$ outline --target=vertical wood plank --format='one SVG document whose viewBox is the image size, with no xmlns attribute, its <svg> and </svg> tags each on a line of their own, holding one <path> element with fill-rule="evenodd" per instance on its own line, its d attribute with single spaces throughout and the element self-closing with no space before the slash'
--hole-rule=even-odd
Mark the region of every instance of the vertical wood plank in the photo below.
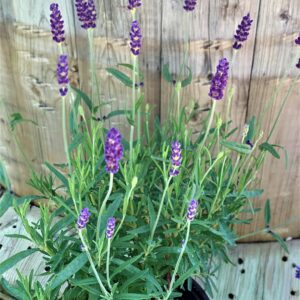
<svg viewBox="0 0 300 300">
<path fill-rule="evenodd" d="M 283 98 L 289 86 L 299 73 L 299 69 L 294 68 L 300 56 L 300 47 L 295 45 L 294 41 L 300 31 L 300 21 L 299 17 L 300 7 L 300 2 L 296 0 L 280 2 L 273 0 L 271 1 L 262 1 L 260 11 L 258 23 L 256 47 L 250 89 L 249 103 L 247 115 L 248 120 L 252 115 L 258 115 L 262 113 L 265 103 L 272 96 L 279 81 L 283 79 L 282 90 L 263 120 L 263 130 L 269 133 L 275 117 L 280 107 Z M 255 201 L 255 206 L 262 207 L 266 198 L 271 198 L 272 224 L 277 225 L 287 222 L 292 218 L 299 216 L 300 208 L 299 196 L 300 192 L 300 146 L 300 137 L 299 132 L 300 128 L 299 115 L 300 108 L 299 95 L 300 80 L 297 80 L 296 85 L 284 110 L 278 126 L 269 143 L 285 146 L 289 155 L 289 167 L 285 169 L 284 152 L 279 149 L 281 160 L 277 160 L 268 154 L 260 176 L 260 180 L 256 184 L 265 190 L 263 197 Z M 281 227 L 277 230 L 284 236 L 299 236 L 300 220 L 298 222 Z M 240 227 L 240 233 L 250 232 L 258 228 L 263 228 L 263 211 L 250 226 L 244 226 Z M 253 237 L 248 240 L 269 239 L 267 235 Z M 289 73 L 288 78 L 282 78 Z M 264 139 L 268 138 L 265 134 Z"/>
</svg>

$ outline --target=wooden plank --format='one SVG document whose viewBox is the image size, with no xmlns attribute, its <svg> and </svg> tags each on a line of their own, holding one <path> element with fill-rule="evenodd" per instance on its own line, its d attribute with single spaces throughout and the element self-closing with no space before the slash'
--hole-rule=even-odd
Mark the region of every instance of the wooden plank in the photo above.
<svg viewBox="0 0 300 300">
<path fill-rule="evenodd" d="M 279 96 L 266 115 L 263 121 L 263 131 L 269 132 L 273 123 L 274 118 L 278 111 L 282 100 L 290 84 L 299 73 L 299 69 L 294 67 L 300 56 L 299 47 L 294 44 L 294 40 L 298 35 L 300 28 L 299 14 L 300 10 L 300 2 L 296 0 L 288 1 L 273 1 L 262 1 L 260 10 L 257 33 L 257 38 L 250 91 L 249 105 L 247 115 L 248 120 L 252 115 L 259 115 L 263 110 L 265 103 L 272 95 L 276 86 L 280 81 L 274 78 L 282 78 L 291 70 L 288 77 L 283 80 L 282 91 Z M 263 197 L 255 201 L 255 206 L 263 207 L 265 198 L 270 198 L 272 213 L 272 225 L 281 224 L 299 216 L 300 208 L 299 196 L 300 192 L 300 137 L 299 133 L 300 125 L 298 113 L 300 109 L 299 94 L 300 81 L 298 80 L 294 90 L 290 96 L 290 99 L 283 112 L 279 125 L 270 141 L 272 143 L 282 145 L 287 149 L 289 156 L 289 167 L 285 169 L 284 152 L 279 150 L 281 161 L 268 155 L 260 176 L 260 180 L 255 185 L 260 186 L 265 190 Z M 278 230 L 284 236 L 300 237 L 300 221 L 298 217 L 298 222 L 284 226 Z M 240 233 L 250 232 L 263 227 L 263 211 L 255 219 L 251 226 L 240 226 Z M 270 237 L 265 235 L 253 237 L 247 240 L 265 240 Z"/>
<path fill-rule="evenodd" d="M 57 45 L 53 42 L 49 27 L 49 3 L 39 2 L 10 1 L 5 0 L 0 3 L 1 45 L 0 53 L 1 65 L 1 82 L 0 97 L 3 101 L 7 113 L 19 112 L 26 118 L 31 119 L 38 123 L 38 127 L 28 123 L 18 126 L 16 133 L 17 138 L 20 142 L 23 151 L 35 169 L 40 170 L 44 161 L 61 162 L 65 159 L 61 139 L 61 103 L 56 82 L 56 64 L 58 52 Z M 12 180 L 14 192 L 22 194 L 32 191 L 26 183 L 30 170 L 5 127 L 8 126 L 5 113 L 1 109 L 1 120 L 5 120 L 0 125 L 6 129 L 1 130 L 1 143 L 0 150 L 7 166 L 9 175 Z M 67 51 L 71 53 L 76 52 L 74 41 L 74 32 L 72 28 L 73 18 L 73 9 L 70 2 L 61 3 L 61 9 L 65 19 L 65 25 L 67 36 Z"/>
<path fill-rule="evenodd" d="M 35 246 L 30 241 L 22 239 L 15 239 L 4 236 L 7 234 L 16 234 L 27 235 L 22 223 L 20 219 L 11 207 L 0 219 L 0 263 L 10 257 L 17 253 L 27 249 L 30 247 L 32 248 Z M 45 272 L 45 263 L 42 258 L 44 254 L 37 252 L 26 258 L 17 264 L 12 268 L 3 274 L 4 278 L 11 283 L 14 283 L 18 277 L 17 272 L 15 271 L 19 270 L 22 275 L 29 275 L 32 269 L 35 275 L 41 274 Z M 29 223 L 36 222 L 39 218 L 40 214 L 40 210 L 36 207 L 32 207 L 27 216 Z M 39 276 L 38 279 L 43 286 L 47 281 L 48 277 L 46 276 Z"/>
<path fill-rule="evenodd" d="M 281 249 L 278 243 L 271 242 L 265 243 L 239 245 L 232 253 L 232 260 L 234 264 L 222 265 L 215 282 L 219 290 L 213 299 L 216 300 L 233 299 L 240 300 L 267 300 L 272 299 L 276 300 L 291 299 L 299 299 L 300 284 L 300 280 L 295 278 L 295 270 L 292 263 L 300 264 L 300 240 L 293 240 L 287 243 L 291 254 L 288 255 Z M 244 263 L 238 264 L 239 258 L 241 258 Z M 291 295 L 292 290 L 296 295 Z"/>
<path fill-rule="evenodd" d="M 171 71 L 174 74 L 179 73 L 180 64 L 183 62 L 184 52 L 184 44 L 188 38 L 188 43 L 190 50 L 187 65 L 191 67 L 194 76 L 192 85 L 184 90 L 183 95 L 185 105 L 191 100 L 195 101 L 195 109 L 199 111 L 191 125 L 195 128 L 199 128 L 200 124 L 203 120 L 203 116 L 200 112 L 202 108 L 210 107 L 211 103 L 208 94 L 211 76 L 215 72 L 216 66 L 220 58 L 225 57 L 231 62 L 231 79 L 229 86 L 233 85 L 236 91 L 232 102 L 233 106 L 232 113 L 232 117 L 234 121 L 234 125 L 243 126 L 246 114 L 248 97 L 248 83 L 250 79 L 255 37 L 256 26 L 256 22 L 253 23 L 249 39 L 242 49 L 237 54 L 233 59 L 232 41 L 237 25 L 245 14 L 249 12 L 254 19 L 258 19 L 259 4 L 259 0 L 251 1 L 222 1 L 218 0 L 210 1 L 199 1 L 194 12 L 190 13 L 185 12 L 182 8 L 182 1 L 165 1 L 163 5 L 163 27 L 162 56 L 164 62 L 169 62 Z M 162 83 L 162 117 L 166 116 L 166 109 L 169 105 L 170 98 L 172 87 L 163 80 Z M 217 102 L 218 111 L 224 113 L 227 102 L 225 96 L 225 100 Z M 179 18 L 182 22 L 178 22 Z"/>
</svg>

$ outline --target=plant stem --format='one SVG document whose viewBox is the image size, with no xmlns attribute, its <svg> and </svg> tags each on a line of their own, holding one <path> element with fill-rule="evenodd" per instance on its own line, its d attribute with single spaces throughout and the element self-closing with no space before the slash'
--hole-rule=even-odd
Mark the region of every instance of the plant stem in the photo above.
<svg viewBox="0 0 300 300">
<path fill-rule="evenodd" d="M 132 107 L 132 113 L 131 122 L 133 123 L 130 128 L 130 153 L 129 153 L 131 169 L 133 165 L 133 141 L 134 137 L 135 121 L 135 113 L 136 115 L 135 108 L 135 86 L 136 76 L 135 72 L 136 64 L 136 56 L 133 55 L 133 59 L 132 57 L 133 63 L 132 82 L 133 82 L 132 87 L 132 97 L 131 101 Z"/>
<path fill-rule="evenodd" d="M 149 251 L 151 244 L 152 243 L 156 228 L 158 224 L 158 223 L 161 213 L 164 202 L 164 199 L 166 195 L 170 182 L 172 178 L 172 176 L 171 175 L 168 179 L 168 181 L 166 183 L 165 189 L 164 189 L 160 204 L 157 216 L 155 222 L 151 231 L 150 238 L 150 240 L 148 248 L 146 252 L 146 257 L 149 253 Z"/>
<path fill-rule="evenodd" d="M 110 173 L 110 177 L 109 186 L 106 196 L 101 206 L 98 217 L 97 221 L 96 234 L 96 242 L 98 242 L 100 234 L 100 231 L 101 219 L 104 209 L 105 209 L 108 198 L 109 198 L 112 191 L 113 183 L 114 174 L 112 173 Z"/>
<path fill-rule="evenodd" d="M 110 281 L 109 271 L 109 267 L 110 253 L 111 243 L 111 239 L 108 239 L 107 254 L 106 266 L 106 270 L 107 282 L 110 289 L 111 291 L 112 287 Z"/>
<path fill-rule="evenodd" d="M 92 269 L 97 280 L 99 284 L 100 288 L 105 295 L 105 296 L 109 296 L 109 294 L 105 288 L 100 278 L 93 261 L 90 253 L 83 237 L 82 232 L 81 230 L 78 230 L 79 234 L 79 236 L 84 247 L 84 251 L 85 250 L 89 261 Z"/>
<path fill-rule="evenodd" d="M 189 237 L 190 231 L 190 227 L 191 223 L 192 222 L 188 221 L 187 226 L 187 230 L 185 240 L 183 245 L 179 256 L 176 264 L 175 267 L 172 277 L 169 288 L 168 287 L 167 295 L 162 299 L 166 300 L 169 298 L 172 292 L 174 283 L 175 283 L 176 275 L 178 271 L 179 266 L 186 248 Z"/>
<path fill-rule="evenodd" d="M 70 156 L 68 146 L 67 134 L 66 113 L 66 108 L 65 97 L 62 97 L 62 119 L 63 137 L 64 147 L 66 156 L 68 163 L 69 169 L 69 173 L 72 173 L 72 168 Z"/>
<path fill-rule="evenodd" d="M 201 151 L 204 145 L 209 133 L 212 123 L 215 110 L 216 106 L 216 102 L 215 100 L 211 100 L 213 101 L 212 107 L 210 113 L 210 115 L 206 131 L 203 139 L 199 147 L 199 153 L 201 153 Z"/>
</svg>

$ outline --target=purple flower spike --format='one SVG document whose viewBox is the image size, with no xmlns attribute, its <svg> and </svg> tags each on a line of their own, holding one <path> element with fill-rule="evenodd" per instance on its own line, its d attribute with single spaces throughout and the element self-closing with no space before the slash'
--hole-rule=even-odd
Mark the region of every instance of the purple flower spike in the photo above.
<svg viewBox="0 0 300 300">
<path fill-rule="evenodd" d="M 193 199 L 192 199 L 189 204 L 188 208 L 187 217 L 188 221 L 193 221 L 195 217 L 197 212 L 198 204 L 197 200 Z"/>
<path fill-rule="evenodd" d="M 246 16 L 244 16 L 241 22 L 238 26 L 238 29 L 236 30 L 236 34 L 234 35 L 235 41 L 233 45 L 233 48 L 237 50 L 241 48 L 242 47 L 242 43 L 247 40 L 251 26 L 253 20 L 251 20 L 249 12 Z"/>
<path fill-rule="evenodd" d="M 60 55 L 58 60 L 57 69 L 57 76 L 58 84 L 61 86 L 59 90 L 61 96 L 65 96 L 66 95 L 68 91 L 68 87 L 67 86 L 69 82 L 68 75 L 68 59 L 67 55 Z"/>
<path fill-rule="evenodd" d="M 132 22 L 132 25 L 130 35 L 130 46 L 132 54 L 136 56 L 139 55 L 142 44 L 142 37 L 141 30 L 139 24 L 137 20 L 136 20 Z"/>
<path fill-rule="evenodd" d="M 219 62 L 215 76 L 213 77 L 210 89 L 209 96 L 216 100 L 220 100 L 223 98 L 224 94 L 224 89 L 226 88 L 228 77 L 229 63 L 226 58 L 222 58 Z"/>
<path fill-rule="evenodd" d="M 112 173 L 114 174 L 118 172 L 119 168 L 119 160 L 121 160 L 123 156 L 123 147 L 121 143 L 122 137 L 119 131 L 115 128 L 112 128 L 108 131 L 105 143 L 105 154 L 106 170 L 108 173 Z"/>
<path fill-rule="evenodd" d="M 182 160 L 181 149 L 181 145 L 178 141 L 174 141 L 171 146 L 172 150 L 171 158 L 172 164 L 169 174 L 171 176 L 177 176 L 179 173 L 179 168 L 181 165 Z"/>
<path fill-rule="evenodd" d="M 78 16 L 80 22 L 82 23 L 81 27 L 85 29 L 95 28 L 96 26 L 96 22 L 97 14 L 95 5 L 94 0 L 75 0 L 75 4 L 77 12 L 77 16 Z"/>
<path fill-rule="evenodd" d="M 296 268 L 295 274 L 295 278 L 298 279 L 300 279 L 300 266 L 296 266 L 295 268 Z"/>
<path fill-rule="evenodd" d="M 299 35 L 295 41 L 296 44 L 299 45 L 300 45 L 300 33 Z"/>
<path fill-rule="evenodd" d="M 296 67 L 300 69 L 300 57 L 299 60 L 297 64 L 296 63 Z"/>
<path fill-rule="evenodd" d="M 112 217 L 108 219 L 106 230 L 106 237 L 109 239 L 111 239 L 113 236 L 115 228 L 116 221 L 115 218 Z"/>
<path fill-rule="evenodd" d="M 53 36 L 53 40 L 58 43 L 65 41 L 64 30 L 64 22 L 62 18 L 61 12 L 57 3 L 52 3 L 50 6 L 50 12 L 51 10 L 50 19 L 51 31 Z"/>
<path fill-rule="evenodd" d="M 133 10 L 141 6 L 142 5 L 141 0 L 129 0 L 128 3 L 128 8 L 129 10 Z"/>
<path fill-rule="evenodd" d="M 184 3 L 184 7 L 183 5 L 184 10 L 188 11 L 192 11 L 194 10 L 196 5 L 197 5 L 197 0 L 185 0 Z"/>
<path fill-rule="evenodd" d="M 82 229 L 85 228 L 87 223 L 88 223 L 90 215 L 92 214 L 90 213 L 88 208 L 83 208 L 80 213 L 79 217 L 77 221 L 77 225 L 78 229 Z"/>
</svg>

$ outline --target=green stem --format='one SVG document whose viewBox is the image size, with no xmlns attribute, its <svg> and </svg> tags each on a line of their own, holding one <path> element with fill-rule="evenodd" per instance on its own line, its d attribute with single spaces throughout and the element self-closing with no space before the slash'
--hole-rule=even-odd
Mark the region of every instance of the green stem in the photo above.
<svg viewBox="0 0 300 300">
<path fill-rule="evenodd" d="M 66 108 L 65 97 L 62 97 L 62 120 L 63 136 L 64 148 L 66 156 L 68 163 L 69 169 L 69 173 L 72 173 L 72 167 L 71 162 L 68 145 L 67 135 L 66 112 Z"/>
<path fill-rule="evenodd" d="M 216 102 L 215 100 L 211 100 L 213 101 L 212 107 L 210 113 L 210 115 L 206 131 L 203 139 L 199 147 L 199 153 L 201 153 L 201 151 L 204 145 L 209 133 L 212 123 L 214 114 L 216 107 Z"/>
<path fill-rule="evenodd" d="M 109 267 L 110 253 L 111 243 L 111 239 L 108 239 L 107 254 L 106 266 L 106 270 L 107 282 L 110 289 L 111 291 L 112 287 L 110 281 L 109 271 Z"/>
<path fill-rule="evenodd" d="M 183 245 L 179 256 L 176 264 L 175 267 L 172 277 L 169 288 L 168 287 L 167 295 L 162 299 L 166 300 L 169 298 L 172 292 L 178 270 L 179 266 L 186 248 L 188 241 L 190 233 L 190 227 L 191 223 L 192 222 L 188 221 L 187 226 L 187 230 L 185 240 Z"/>
<path fill-rule="evenodd" d="M 109 294 L 105 288 L 100 278 L 93 261 L 90 253 L 83 237 L 82 232 L 81 230 L 78 230 L 79 234 L 79 236 L 84 247 L 84 251 L 85 250 L 89 261 L 94 274 L 97 280 L 100 287 L 100 288 L 105 295 L 105 296 L 109 296 Z"/>
<path fill-rule="evenodd" d="M 149 253 L 149 252 L 153 239 L 160 217 L 162 210 L 162 206 L 163 208 L 164 201 L 169 185 L 172 178 L 172 176 L 169 177 L 164 190 L 163 193 L 160 204 L 157 216 L 154 224 L 152 230 L 151 228 L 150 240 L 148 248 L 146 252 L 146 257 Z"/>
<path fill-rule="evenodd" d="M 271 130 L 266 141 L 267 142 L 268 142 L 272 135 L 274 130 L 275 129 L 278 122 L 281 114 L 293 89 L 297 81 L 300 77 L 300 75 L 298 75 L 293 81 L 289 88 L 285 97 L 278 112 L 278 113 L 274 122 Z"/>
<path fill-rule="evenodd" d="M 113 183 L 114 174 L 112 173 L 110 173 L 110 177 L 109 186 L 106 196 L 101 206 L 98 217 L 97 221 L 96 234 L 96 242 L 98 242 L 100 234 L 100 231 L 101 219 L 104 209 L 105 209 L 108 198 L 109 198 L 112 191 Z"/>
</svg>

